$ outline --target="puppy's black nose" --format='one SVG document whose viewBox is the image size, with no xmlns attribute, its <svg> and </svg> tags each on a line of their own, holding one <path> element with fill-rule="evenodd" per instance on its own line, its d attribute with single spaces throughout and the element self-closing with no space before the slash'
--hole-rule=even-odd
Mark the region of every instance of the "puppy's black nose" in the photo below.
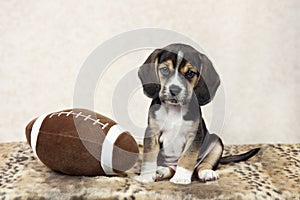
<svg viewBox="0 0 300 200">
<path fill-rule="evenodd" d="M 172 96 L 174 96 L 178 95 L 181 91 L 182 90 L 179 86 L 173 85 L 172 84 L 169 88 L 169 90 Z"/>
</svg>

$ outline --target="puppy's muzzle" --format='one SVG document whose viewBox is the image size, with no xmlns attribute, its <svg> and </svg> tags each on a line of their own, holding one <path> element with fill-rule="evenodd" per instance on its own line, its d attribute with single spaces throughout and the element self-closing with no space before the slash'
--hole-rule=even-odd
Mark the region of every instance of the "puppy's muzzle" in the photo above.
<svg viewBox="0 0 300 200">
<path fill-rule="evenodd" d="M 174 84 L 173 83 L 170 87 L 169 85 L 168 91 L 169 89 L 167 96 L 166 94 L 166 98 L 164 98 L 163 97 L 162 102 L 174 105 L 179 105 L 181 101 L 180 100 L 181 98 L 179 97 L 182 90 L 183 89 L 178 86 Z"/>
<path fill-rule="evenodd" d="M 171 85 L 169 88 L 169 91 L 171 95 L 175 97 L 176 96 L 179 94 L 180 94 L 181 90 L 182 90 L 179 86 L 175 85 Z"/>
</svg>

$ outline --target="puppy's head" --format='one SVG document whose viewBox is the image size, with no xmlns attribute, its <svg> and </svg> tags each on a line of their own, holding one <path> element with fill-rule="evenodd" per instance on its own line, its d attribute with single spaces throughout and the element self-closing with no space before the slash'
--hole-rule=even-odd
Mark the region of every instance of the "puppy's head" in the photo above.
<svg viewBox="0 0 300 200">
<path fill-rule="evenodd" d="M 153 98 L 159 97 L 162 102 L 173 105 L 180 105 L 187 104 L 191 99 L 194 94 L 197 98 L 199 105 L 204 105 L 212 100 L 220 83 L 220 79 L 211 62 L 204 54 L 202 54 L 190 46 L 182 44 L 172 44 L 161 49 L 157 49 L 151 53 L 151 54 L 140 68 L 138 73 L 143 85 L 144 92 L 148 97 Z"/>
</svg>

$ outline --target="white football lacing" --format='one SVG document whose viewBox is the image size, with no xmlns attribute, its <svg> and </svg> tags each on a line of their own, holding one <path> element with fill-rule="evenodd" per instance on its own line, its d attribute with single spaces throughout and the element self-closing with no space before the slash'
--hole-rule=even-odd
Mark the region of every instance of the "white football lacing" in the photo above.
<svg viewBox="0 0 300 200">
<path fill-rule="evenodd" d="M 75 118 L 82 117 L 84 117 L 84 121 L 90 120 L 93 121 L 93 125 L 100 124 L 98 125 L 102 126 L 102 129 L 105 129 L 109 124 L 110 123 L 105 123 L 105 124 L 100 121 L 99 119 L 95 119 L 91 118 L 91 115 L 83 115 L 82 112 L 76 113 L 72 111 L 67 112 L 63 112 L 63 111 L 61 112 L 55 112 L 50 115 L 49 118 L 51 118 L 55 115 L 59 116 L 64 115 L 68 116 L 71 115 L 71 114 L 75 116 Z"/>
</svg>

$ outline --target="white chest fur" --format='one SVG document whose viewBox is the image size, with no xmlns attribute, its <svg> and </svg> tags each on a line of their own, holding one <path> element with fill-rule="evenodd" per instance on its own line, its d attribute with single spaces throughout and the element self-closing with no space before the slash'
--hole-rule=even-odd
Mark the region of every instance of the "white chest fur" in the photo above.
<svg viewBox="0 0 300 200">
<path fill-rule="evenodd" d="M 184 150 L 187 139 L 194 133 L 195 125 L 193 127 L 194 121 L 184 121 L 183 116 L 189 111 L 184 107 L 170 106 L 168 107 L 162 106 L 159 110 L 155 112 L 156 117 L 156 121 L 162 131 L 162 135 L 160 136 L 159 140 L 162 145 L 160 152 L 161 158 L 161 164 L 170 165 L 176 164 L 183 150 Z"/>
</svg>

